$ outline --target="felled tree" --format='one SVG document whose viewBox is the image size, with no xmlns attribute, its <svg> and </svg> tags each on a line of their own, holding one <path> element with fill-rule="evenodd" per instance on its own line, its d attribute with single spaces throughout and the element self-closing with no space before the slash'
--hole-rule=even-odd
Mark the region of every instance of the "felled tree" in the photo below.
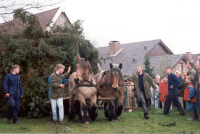
<svg viewBox="0 0 200 134">
<path fill-rule="evenodd" d="M 154 68 L 153 66 L 151 69 L 151 65 L 150 58 L 147 56 L 146 55 L 144 63 L 145 67 L 144 72 L 148 73 L 154 80 L 155 76 L 153 72 Z"/>
<path fill-rule="evenodd" d="M 67 67 L 72 65 L 72 70 L 75 70 L 75 66 L 77 59 L 78 51 L 82 57 L 88 57 L 94 71 L 98 71 L 97 66 L 97 60 L 98 52 L 89 41 L 84 39 L 83 33 L 83 29 L 81 26 L 81 21 L 78 21 L 71 25 L 66 23 L 63 27 L 60 26 L 56 28 L 51 32 L 45 31 L 42 30 L 36 17 L 22 9 L 14 10 L 15 14 L 15 17 L 19 18 L 26 27 L 23 31 L 15 31 L 15 33 L 2 35 L 0 37 L 0 67 L 1 65 L 0 72 L 3 75 L 0 75 L 0 98 L 4 98 L 3 93 L 3 82 L 5 77 L 7 73 L 11 72 L 11 68 L 13 64 L 19 64 L 21 69 L 20 74 L 21 81 L 23 89 L 24 97 L 20 102 L 20 107 L 21 115 L 27 116 L 27 114 L 32 117 L 39 117 L 46 113 L 47 113 L 47 109 L 46 100 L 48 100 L 48 96 L 47 92 L 48 88 L 47 81 L 48 76 L 52 73 L 54 68 L 57 63 L 62 63 Z M 6 113 L 6 99 L 0 99 L 0 114 Z"/>
</svg>

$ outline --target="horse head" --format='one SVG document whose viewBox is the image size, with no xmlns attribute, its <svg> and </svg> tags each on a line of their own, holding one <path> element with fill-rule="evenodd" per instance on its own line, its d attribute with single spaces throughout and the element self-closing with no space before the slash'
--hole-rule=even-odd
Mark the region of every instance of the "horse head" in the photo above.
<svg viewBox="0 0 200 134">
<path fill-rule="evenodd" d="M 79 81 L 89 80 L 89 76 L 92 72 L 92 70 L 90 64 L 87 59 L 88 58 L 81 58 L 79 56 L 76 64 L 76 74 L 74 78 L 75 83 L 78 84 L 81 82 Z"/>
<path fill-rule="evenodd" d="M 122 66 L 121 62 L 119 65 L 115 65 L 114 63 L 114 66 L 111 62 L 110 64 L 111 74 L 112 85 L 112 89 L 115 91 L 117 91 L 119 87 L 120 81 L 122 82 L 122 73 L 121 72 Z"/>
</svg>

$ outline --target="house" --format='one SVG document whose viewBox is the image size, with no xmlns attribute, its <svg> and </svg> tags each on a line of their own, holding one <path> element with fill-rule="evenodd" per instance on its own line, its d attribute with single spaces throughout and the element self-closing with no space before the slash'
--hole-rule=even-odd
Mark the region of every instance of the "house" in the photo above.
<svg viewBox="0 0 200 134">
<path fill-rule="evenodd" d="M 35 14 L 41 26 L 41 27 L 44 31 L 46 30 L 50 31 L 51 30 L 50 28 L 51 26 L 56 25 L 64 25 L 64 21 L 65 23 L 67 20 L 70 25 L 71 23 L 64 11 L 64 9 L 60 7 L 53 9 L 39 13 Z M 2 23 L 0 24 L 0 28 L 1 34 L 7 34 L 5 33 L 11 34 L 17 31 L 21 31 L 25 29 L 27 25 L 22 23 L 22 21 L 18 18 L 13 17 L 13 20 L 8 22 Z M 47 26 L 48 23 L 50 23 L 50 27 L 48 27 Z"/>
<path fill-rule="evenodd" d="M 150 57 L 151 67 L 154 67 L 154 74 L 157 75 L 157 74 L 163 76 L 165 75 L 165 67 L 170 65 L 173 69 L 173 71 L 177 70 L 181 71 L 185 69 L 186 69 L 186 64 L 188 60 L 186 56 L 182 55 L 174 55 L 173 53 L 165 44 L 161 39 L 157 39 L 157 40 L 144 41 L 140 42 L 129 43 L 125 44 L 121 44 L 117 41 L 113 41 L 109 42 L 109 46 L 104 47 L 100 47 L 98 48 L 99 52 L 99 57 L 103 57 L 105 58 L 110 56 L 111 58 L 107 60 L 103 61 L 102 59 L 101 64 L 102 71 L 103 70 L 107 70 L 111 67 L 109 66 L 110 62 L 113 63 L 117 64 L 122 63 L 122 71 L 123 75 L 127 75 L 129 76 L 136 72 L 137 65 L 143 65 L 144 67 L 145 56 L 146 56 Z"/>
</svg>

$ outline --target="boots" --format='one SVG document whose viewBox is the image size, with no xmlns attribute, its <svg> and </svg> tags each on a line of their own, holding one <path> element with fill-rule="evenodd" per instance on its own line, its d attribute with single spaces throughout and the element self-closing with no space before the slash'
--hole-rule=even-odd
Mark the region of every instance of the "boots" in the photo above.
<svg viewBox="0 0 200 134">
<path fill-rule="evenodd" d="M 191 121 L 195 120 L 195 112 L 193 111 L 189 112 L 191 113 L 191 118 L 187 119 L 187 120 Z"/>
</svg>

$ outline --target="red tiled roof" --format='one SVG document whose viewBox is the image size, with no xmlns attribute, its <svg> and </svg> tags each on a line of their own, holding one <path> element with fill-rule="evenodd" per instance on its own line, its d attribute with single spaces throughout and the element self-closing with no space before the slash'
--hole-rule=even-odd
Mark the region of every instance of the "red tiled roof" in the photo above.
<svg viewBox="0 0 200 134">
<path fill-rule="evenodd" d="M 27 25 L 25 24 L 23 25 L 22 21 L 18 18 L 17 18 L 13 20 L 5 23 L 1 23 L 0 26 L 0 28 L 1 34 L 5 34 L 6 33 L 10 34 L 16 32 L 20 32 L 25 29 Z M 59 7 L 51 10 L 50 10 L 35 14 L 35 15 L 37 18 L 43 30 L 46 30 L 47 26 L 45 25 L 47 24 L 52 21 L 52 20 L 59 8 Z"/>
<path fill-rule="evenodd" d="M 52 20 L 59 8 L 60 7 L 50 10 L 35 14 L 35 15 L 40 23 L 41 26 L 44 31 L 47 27 L 46 24 L 47 24 L 52 21 Z"/>
</svg>

